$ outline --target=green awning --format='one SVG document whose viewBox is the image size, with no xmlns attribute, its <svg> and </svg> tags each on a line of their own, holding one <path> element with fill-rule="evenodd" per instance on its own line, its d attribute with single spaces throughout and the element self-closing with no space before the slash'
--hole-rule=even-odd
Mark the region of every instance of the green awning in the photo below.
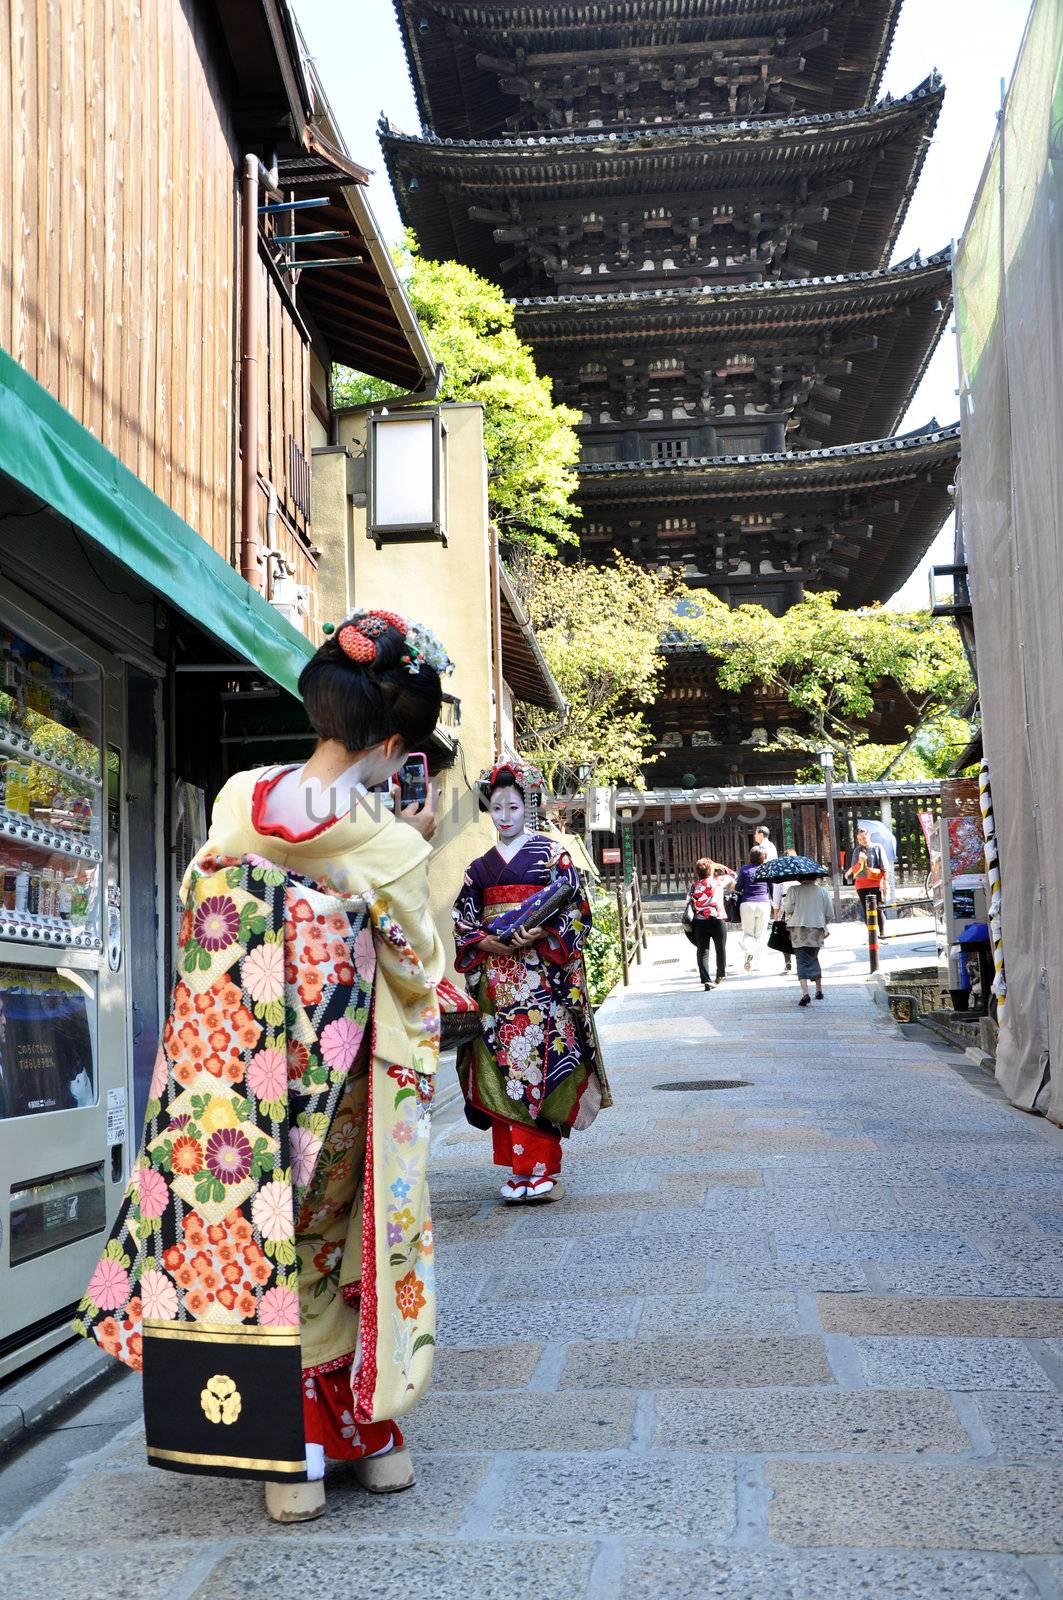
<svg viewBox="0 0 1063 1600">
<path fill-rule="evenodd" d="M 252 664 L 295 696 L 297 677 L 314 647 L 293 627 L 185 522 L 130 471 L 4 351 L 0 350 L 0 470 L 73 524 L 131 572 L 243 662 Z"/>
</svg>

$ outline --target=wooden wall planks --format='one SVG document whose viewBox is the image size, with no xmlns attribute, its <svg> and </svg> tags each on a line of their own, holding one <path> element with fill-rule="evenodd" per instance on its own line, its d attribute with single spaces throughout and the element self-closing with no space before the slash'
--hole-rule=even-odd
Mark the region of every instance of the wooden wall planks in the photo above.
<svg viewBox="0 0 1063 1600">
<path fill-rule="evenodd" d="M 228 561 L 235 559 L 239 318 L 236 254 L 240 222 L 238 180 L 240 154 L 226 108 L 225 79 L 213 60 L 208 23 L 198 6 L 175 0 L 0 0 L 0 344 Z M 314 585 L 307 523 L 292 494 L 290 436 L 310 460 L 310 352 L 263 268 L 262 407 L 260 475 L 276 486 L 282 514 L 277 537 L 298 583 Z"/>
</svg>

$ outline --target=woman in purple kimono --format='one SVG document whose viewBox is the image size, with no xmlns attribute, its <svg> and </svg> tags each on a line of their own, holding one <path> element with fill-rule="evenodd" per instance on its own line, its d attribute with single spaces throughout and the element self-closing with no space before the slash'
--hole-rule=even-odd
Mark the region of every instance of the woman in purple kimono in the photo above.
<svg viewBox="0 0 1063 1600">
<path fill-rule="evenodd" d="M 459 1051 L 458 1070 L 470 1124 L 492 1132 L 494 1161 L 511 1173 L 499 1192 L 507 1203 L 536 1203 L 561 1199 L 562 1140 L 575 1128 L 588 1127 L 601 1107 L 611 1103 L 588 997 L 581 951 L 591 924 L 590 910 L 579 876 L 562 843 L 535 831 L 544 780 L 533 766 L 508 760 L 481 776 L 480 789 L 499 835 L 497 845 L 470 865 L 454 909 L 457 971 L 464 973 L 481 1012 L 482 1035 Z M 571 885 L 572 898 L 542 926 L 503 939 L 487 931 L 490 923 L 557 881 Z"/>
</svg>

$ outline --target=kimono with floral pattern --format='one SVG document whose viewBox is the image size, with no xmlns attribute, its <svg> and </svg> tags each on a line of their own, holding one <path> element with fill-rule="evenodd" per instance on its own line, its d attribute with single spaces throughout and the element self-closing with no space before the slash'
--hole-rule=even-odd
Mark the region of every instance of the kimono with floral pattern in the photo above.
<svg viewBox="0 0 1063 1600">
<path fill-rule="evenodd" d="M 305 1475 L 304 1388 L 342 1374 L 351 1432 L 396 1418 L 412 1406 L 430 1380 L 434 1340 L 433 1243 L 426 1174 L 430 1108 L 438 1055 L 437 980 L 443 957 L 428 917 L 422 840 L 386 816 L 337 818 L 329 841 L 344 853 L 329 860 L 321 845 L 256 832 L 258 773 L 230 779 L 215 808 L 210 841 L 186 876 L 175 987 L 150 1091 L 144 1139 L 118 1220 L 80 1306 L 76 1327 L 126 1364 L 144 1370 L 149 1461 L 176 1470 L 297 1479 Z M 417 931 L 414 945 L 393 913 L 400 908 Z M 294 871 L 295 861 L 326 872 L 326 881 Z M 271 853 L 220 854 L 258 842 Z"/>
<path fill-rule="evenodd" d="M 500 1120 L 561 1134 L 590 1125 L 601 1106 L 611 1104 L 589 1001 L 581 954 L 591 922 L 590 908 L 577 871 L 563 846 L 543 835 L 533 835 L 509 862 L 495 847 L 470 865 L 454 908 L 457 971 L 464 973 L 480 1008 L 482 1036 L 459 1052 L 458 1069 L 466 1102 L 467 1119 L 483 1129 Z M 536 947 L 504 956 L 480 954 L 479 946 L 491 920 L 558 879 L 572 885 L 574 897 L 551 921 L 544 938 Z"/>
</svg>

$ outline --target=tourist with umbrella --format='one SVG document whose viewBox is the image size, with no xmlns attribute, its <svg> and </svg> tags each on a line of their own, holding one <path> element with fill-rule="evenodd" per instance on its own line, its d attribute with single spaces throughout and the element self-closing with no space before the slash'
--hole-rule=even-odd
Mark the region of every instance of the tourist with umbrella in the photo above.
<svg viewBox="0 0 1063 1600">
<path fill-rule="evenodd" d="M 766 863 L 758 869 L 758 876 L 765 882 L 791 881 L 783 900 L 783 913 L 793 947 L 801 990 L 800 1007 L 806 1007 L 812 1002 L 808 984 L 814 983 L 816 1000 L 824 999 L 819 952 L 828 935 L 828 926 L 833 917 L 833 904 L 830 892 L 823 881 L 827 876 L 827 869 L 809 858 L 800 856 L 785 856 Z"/>
</svg>

